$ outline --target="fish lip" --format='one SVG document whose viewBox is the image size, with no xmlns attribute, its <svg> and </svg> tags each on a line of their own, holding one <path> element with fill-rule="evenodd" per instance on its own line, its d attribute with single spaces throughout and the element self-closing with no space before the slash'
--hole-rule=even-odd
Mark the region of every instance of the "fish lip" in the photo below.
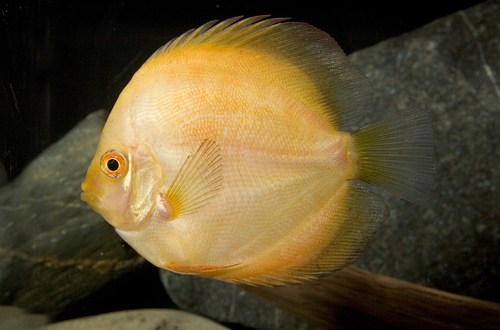
<svg viewBox="0 0 500 330">
<path fill-rule="evenodd" d="M 100 214 L 101 214 L 102 205 L 97 197 L 91 192 L 87 191 L 83 191 L 80 195 L 81 200 L 87 204 L 91 209 Z"/>
<path fill-rule="evenodd" d="M 90 207 L 95 209 L 97 200 L 95 193 L 94 195 L 91 190 L 87 189 L 88 184 L 87 181 L 84 181 L 81 185 L 82 192 L 80 195 L 81 200 L 87 203 Z"/>
<path fill-rule="evenodd" d="M 82 181 L 81 187 L 82 193 L 80 195 L 81 200 L 88 203 L 89 199 L 88 198 L 88 191 L 86 191 L 86 187 L 87 185 L 85 180 L 83 183 Z"/>
<path fill-rule="evenodd" d="M 83 191 L 80 195 L 81 200 L 84 202 L 88 203 L 90 199 L 88 196 L 89 194 L 87 192 Z"/>
</svg>

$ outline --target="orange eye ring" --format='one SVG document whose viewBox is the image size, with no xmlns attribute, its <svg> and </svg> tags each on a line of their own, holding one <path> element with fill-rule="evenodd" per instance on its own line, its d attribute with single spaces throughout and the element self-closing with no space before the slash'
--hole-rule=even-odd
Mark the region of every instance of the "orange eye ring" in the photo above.
<svg viewBox="0 0 500 330">
<path fill-rule="evenodd" d="M 127 160 L 125 156 L 121 152 L 117 150 L 109 150 L 102 156 L 100 164 L 102 170 L 108 177 L 113 178 L 119 178 L 126 173 L 128 167 L 127 164 Z"/>
</svg>

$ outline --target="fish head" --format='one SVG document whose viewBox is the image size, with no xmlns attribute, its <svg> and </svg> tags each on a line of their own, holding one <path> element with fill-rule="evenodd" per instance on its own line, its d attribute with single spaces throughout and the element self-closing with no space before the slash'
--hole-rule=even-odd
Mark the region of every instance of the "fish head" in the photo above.
<svg viewBox="0 0 500 330">
<path fill-rule="evenodd" d="M 109 144 L 101 143 L 89 167 L 85 180 L 81 186 L 82 190 L 81 199 L 86 202 L 93 209 L 104 217 L 106 221 L 117 229 L 124 231 L 140 230 L 147 226 L 156 207 L 156 200 L 163 182 L 162 171 L 153 149 L 144 143 L 139 146 L 131 146 L 121 143 L 115 143 Z"/>
</svg>

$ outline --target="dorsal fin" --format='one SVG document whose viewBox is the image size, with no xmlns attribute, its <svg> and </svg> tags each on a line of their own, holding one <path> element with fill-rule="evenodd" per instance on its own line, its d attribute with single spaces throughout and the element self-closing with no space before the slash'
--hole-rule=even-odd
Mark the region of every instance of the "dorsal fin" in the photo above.
<svg viewBox="0 0 500 330">
<path fill-rule="evenodd" d="M 208 44 L 222 46 L 222 45 L 231 46 L 242 46 L 237 44 L 246 40 L 251 40 L 255 38 L 257 34 L 261 33 L 266 29 L 274 26 L 278 23 L 287 20 L 287 18 L 278 18 L 266 19 L 268 15 L 256 16 L 241 20 L 242 16 L 233 17 L 217 24 L 217 20 L 210 21 L 198 28 L 189 30 L 180 36 L 173 39 L 153 53 L 148 60 L 166 53 L 174 51 L 178 49 Z"/>
<path fill-rule="evenodd" d="M 326 115 L 331 121 L 335 128 L 341 129 L 351 125 L 360 120 L 372 103 L 372 89 L 370 81 L 357 69 L 351 64 L 344 53 L 334 40 L 326 33 L 317 29 L 307 23 L 285 22 L 286 18 L 266 18 L 269 16 L 257 16 L 244 19 L 237 17 L 231 18 L 221 22 L 213 21 L 207 23 L 197 29 L 193 29 L 172 40 L 155 52 L 147 61 L 178 51 L 202 46 L 239 48 L 253 51 L 265 56 L 280 60 L 287 61 L 304 73 L 317 88 L 315 101 L 324 107 L 317 107 L 319 111 L 326 111 L 321 115 Z M 310 95 L 311 91 L 301 90 L 301 95 Z M 300 84 L 294 88 L 300 89 Z"/>
</svg>

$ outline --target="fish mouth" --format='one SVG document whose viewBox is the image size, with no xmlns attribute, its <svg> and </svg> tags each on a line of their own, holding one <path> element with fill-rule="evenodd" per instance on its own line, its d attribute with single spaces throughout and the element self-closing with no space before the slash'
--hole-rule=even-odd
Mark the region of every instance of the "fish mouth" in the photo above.
<svg viewBox="0 0 500 330">
<path fill-rule="evenodd" d="M 93 207 L 93 205 L 96 201 L 96 197 L 89 189 L 87 180 L 85 180 L 81 185 L 82 192 L 80 195 L 81 200 L 85 202 L 90 206 Z"/>
<path fill-rule="evenodd" d="M 88 203 L 89 199 L 89 194 L 90 193 L 86 192 L 87 185 L 88 187 L 87 181 L 84 181 L 81 185 L 82 194 L 81 192 L 80 196 L 81 200 Z"/>
<path fill-rule="evenodd" d="M 89 196 L 89 194 L 85 192 L 82 192 L 80 195 L 81 200 L 87 203 L 88 204 L 91 199 Z"/>
<path fill-rule="evenodd" d="M 84 187 L 85 181 L 82 185 L 82 189 L 83 191 L 80 195 L 81 200 L 86 203 L 91 209 L 100 214 L 101 214 L 102 206 L 100 201 L 98 197 L 90 190 L 84 188 L 85 186 Z"/>
</svg>

